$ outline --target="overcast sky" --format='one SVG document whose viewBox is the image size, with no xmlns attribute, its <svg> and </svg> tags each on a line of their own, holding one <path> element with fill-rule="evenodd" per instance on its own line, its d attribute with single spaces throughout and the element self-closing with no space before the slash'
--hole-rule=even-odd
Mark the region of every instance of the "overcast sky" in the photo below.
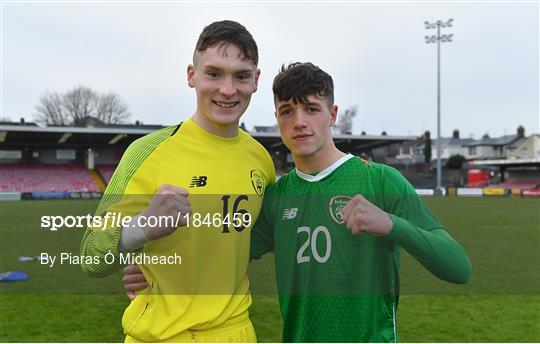
<svg viewBox="0 0 540 344">
<path fill-rule="evenodd" d="M 261 76 L 258 90 L 242 120 L 249 129 L 255 125 L 274 125 L 271 83 L 281 64 L 293 61 L 311 61 L 334 77 L 336 103 L 342 110 L 356 105 L 359 113 L 354 120 L 353 133 L 379 134 L 384 130 L 390 135 L 417 135 L 426 130 L 436 131 L 436 44 L 425 44 L 424 36 L 435 32 L 424 28 L 424 21 L 454 18 L 454 26 L 443 31 L 454 34 L 454 41 L 441 45 L 442 87 L 442 135 L 449 136 L 454 128 L 460 129 L 461 137 L 479 137 L 487 132 L 491 137 L 514 133 L 519 125 L 524 125 L 527 134 L 539 131 L 539 42 L 538 2 L 507 2 L 354 2 L 332 3 L 199 3 L 148 2 L 83 3 L 3 2 L 1 15 L 2 63 L 2 115 L 13 120 L 33 118 L 39 97 L 47 91 L 63 92 L 76 85 L 84 85 L 100 91 L 115 91 L 129 104 L 133 121 L 140 120 L 147 124 L 173 124 L 189 118 L 195 110 L 195 92 L 186 85 L 186 66 L 190 63 L 195 43 L 204 26 L 216 20 L 229 19 L 239 21 L 249 29 L 259 45 Z"/>
</svg>

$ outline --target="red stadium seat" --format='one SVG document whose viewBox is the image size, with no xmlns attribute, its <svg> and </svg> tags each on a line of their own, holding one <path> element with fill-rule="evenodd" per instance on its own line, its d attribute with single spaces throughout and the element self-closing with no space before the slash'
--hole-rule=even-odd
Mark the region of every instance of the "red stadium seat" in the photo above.
<svg viewBox="0 0 540 344">
<path fill-rule="evenodd" d="M 65 191 L 70 192 L 99 192 L 99 189 L 92 178 L 87 168 L 82 165 L 56 164 L 0 164 L 0 192 L 61 192 Z"/>
<path fill-rule="evenodd" d="M 537 188 L 540 184 L 538 181 L 506 181 L 506 182 L 498 184 L 490 184 L 489 187 L 492 188 L 497 188 L 514 189 L 529 190 Z"/>
</svg>

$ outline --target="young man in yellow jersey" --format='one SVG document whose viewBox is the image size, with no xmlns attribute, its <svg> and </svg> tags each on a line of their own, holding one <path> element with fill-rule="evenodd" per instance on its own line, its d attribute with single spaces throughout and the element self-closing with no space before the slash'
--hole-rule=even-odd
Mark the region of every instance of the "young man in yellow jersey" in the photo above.
<svg viewBox="0 0 540 344">
<path fill-rule="evenodd" d="M 100 264 L 82 264 L 83 270 L 92 276 L 101 277 L 113 272 L 137 253 L 144 258 L 138 265 L 144 274 L 148 287 L 135 297 L 124 313 L 122 323 L 127 342 L 144 341 L 197 341 L 210 342 L 219 341 L 252 342 L 257 340 L 247 310 L 251 303 L 246 272 L 249 258 L 250 231 L 260 210 L 265 187 L 275 181 L 274 169 L 270 156 L 260 144 L 239 128 L 239 120 L 249 104 L 252 95 L 257 89 L 259 75 L 257 46 L 251 34 L 240 24 L 230 21 L 220 21 L 207 26 L 200 35 L 191 63 L 187 69 L 188 85 L 196 91 L 196 108 L 192 117 L 183 123 L 154 132 L 132 143 L 126 151 L 109 184 L 96 213 L 99 217 L 111 212 L 131 217 L 125 224 L 103 228 L 88 228 L 82 240 L 80 255 L 98 257 Z M 160 223 L 151 219 L 174 219 Z"/>
</svg>

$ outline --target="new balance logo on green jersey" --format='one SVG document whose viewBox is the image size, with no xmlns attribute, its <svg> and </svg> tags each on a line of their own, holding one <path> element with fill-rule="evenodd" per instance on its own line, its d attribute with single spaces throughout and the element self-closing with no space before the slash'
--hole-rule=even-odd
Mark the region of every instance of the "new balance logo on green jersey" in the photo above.
<svg viewBox="0 0 540 344">
<path fill-rule="evenodd" d="M 288 219 L 287 220 L 293 219 L 296 217 L 298 210 L 298 208 L 289 208 L 291 209 L 286 209 L 284 210 L 282 220 Z"/>
<path fill-rule="evenodd" d="M 192 180 L 189 187 L 191 188 L 194 187 L 203 187 L 207 185 L 207 176 L 194 176 L 192 179 Z"/>
</svg>

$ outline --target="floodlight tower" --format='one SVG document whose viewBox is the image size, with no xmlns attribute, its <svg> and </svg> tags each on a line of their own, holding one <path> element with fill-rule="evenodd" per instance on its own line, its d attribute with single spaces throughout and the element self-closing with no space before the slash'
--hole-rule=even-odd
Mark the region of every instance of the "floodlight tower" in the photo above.
<svg viewBox="0 0 540 344">
<path fill-rule="evenodd" d="M 441 35 L 441 28 L 452 27 L 453 18 L 452 18 L 445 22 L 438 20 L 434 22 L 425 21 L 424 24 L 426 29 L 437 29 L 437 34 L 425 36 L 426 43 L 428 44 L 437 42 L 437 183 L 435 193 L 439 195 L 442 194 L 442 190 L 441 181 L 442 177 L 441 154 L 441 97 L 440 66 L 440 43 L 452 42 L 453 34 L 445 34 Z"/>
</svg>

